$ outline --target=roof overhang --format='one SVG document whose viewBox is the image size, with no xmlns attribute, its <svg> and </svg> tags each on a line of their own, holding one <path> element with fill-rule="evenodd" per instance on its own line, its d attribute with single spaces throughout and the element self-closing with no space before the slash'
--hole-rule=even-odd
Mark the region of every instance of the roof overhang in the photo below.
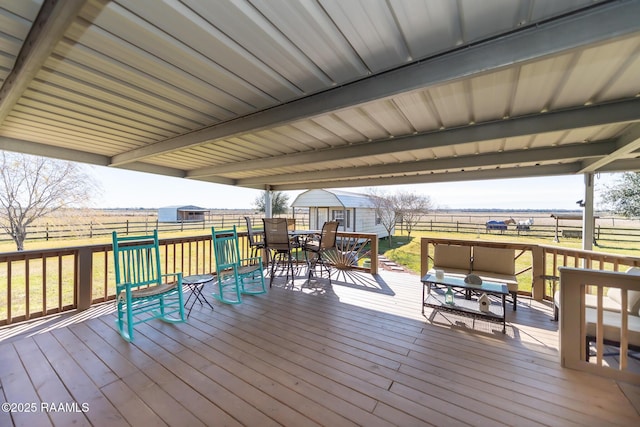
<svg viewBox="0 0 640 427">
<path fill-rule="evenodd" d="M 230 3 L 195 0 L 178 4 L 156 3 L 147 8 L 144 1 L 99 2 L 43 0 L 42 5 L 0 2 L 3 24 L 10 41 L 0 48 L 5 72 L 0 66 L 0 149 L 250 188 L 282 190 L 349 187 L 640 170 L 640 0 L 555 2 L 529 1 L 453 3 L 372 1 L 361 3 L 290 3 L 286 9 L 273 2 Z"/>
</svg>

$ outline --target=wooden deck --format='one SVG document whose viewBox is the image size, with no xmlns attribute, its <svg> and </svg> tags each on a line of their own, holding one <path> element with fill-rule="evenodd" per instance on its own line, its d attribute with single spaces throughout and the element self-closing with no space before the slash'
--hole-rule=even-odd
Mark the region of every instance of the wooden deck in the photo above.
<svg viewBox="0 0 640 427">
<path fill-rule="evenodd" d="M 134 345 L 124 342 L 115 331 L 112 303 L 77 314 L 41 320 L 30 328 L 23 324 L 0 330 L 0 369 L 1 401 L 12 403 L 18 412 L 0 412 L 0 426 L 91 425 L 99 426 L 204 425 L 290 426 L 477 425 L 546 425 L 553 426 L 640 425 L 640 416 L 633 404 L 640 394 L 635 387 L 559 367 L 557 324 L 551 321 L 551 308 L 522 298 L 516 313 L 508 309 L 507 335 L 501 334 L 501 325 L 437 314 L 430 321 L 421 315 L 421 286 L 418 275 L 383 271 L 376 279 L 364 274 L 340 275 L 331 287 L 323 279 L 301 289 L 302 279 L 292 288 L 277 281 L 267 295 L 245 297 L 245 303 L 235 306 L 213 303 L 215 310 L 195 305 L 187 324 L 171 325 L 156 321 L 137 327 Z M 23 412 L 26 404 L 36 412 Z"/>
</svg>

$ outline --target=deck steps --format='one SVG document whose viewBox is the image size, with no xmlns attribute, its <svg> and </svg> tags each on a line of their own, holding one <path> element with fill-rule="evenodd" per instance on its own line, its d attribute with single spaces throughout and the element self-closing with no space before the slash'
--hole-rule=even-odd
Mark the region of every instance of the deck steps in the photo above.
<svg viewBox="0 0 640 427">
<path fill-rule="evenodd" d="M 383 256 L 378 256 L 380 266 L 381 266 L 385 269 L 391 271 L 401 272 L 405 271 L 404 267 L 403 267 L 396 263 Z"/>
</svg>

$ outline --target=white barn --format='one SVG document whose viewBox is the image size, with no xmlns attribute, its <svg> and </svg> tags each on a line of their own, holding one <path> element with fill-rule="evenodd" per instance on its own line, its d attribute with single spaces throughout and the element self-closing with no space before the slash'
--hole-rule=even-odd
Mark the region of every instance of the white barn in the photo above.
<svg viewBox="0 0 640 427">
<path fill-rule="evenodd" d="M 380 239 L 387 237 L 387 232 L 376 214 L 374 204 L 368 195 L 336 190 L 312 189 L 298 195 L 292 204 L 292 208 L 309 208 L 309 229 L 320 229 L 325 221 L 336 220 L 340 222 L 339 231 L 370 233 L 376 233 Z"/>
</svg>

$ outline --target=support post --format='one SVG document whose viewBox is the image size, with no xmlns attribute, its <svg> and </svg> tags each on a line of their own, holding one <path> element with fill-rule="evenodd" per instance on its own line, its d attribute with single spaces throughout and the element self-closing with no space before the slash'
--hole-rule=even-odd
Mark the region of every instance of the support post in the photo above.
<svg viewBox="0 0 640 427">
<path fill-rule="evenodd" d="M 535 244 L 531 249 L 532 255 L 532 298 L 537 301 L 542 301 L 544 297 L 545 291 L 544 287 L 545 285 L 544 274 L 545 276 L 544 252 L 542 248 Z"/>
<path fill-rule="evenodd" d="M 594 174 L 590 172 L 584 174 L 585 190 L 584 204 L 582 222 L 582 234 L 583 238 L 582 245 L 582 250 L 592 250 L 594 238 Z"/>
<path fill-rule="evenodd" d="M 271 189 L 269 185 L 268 184 L 265 188 L 264 204 L 265 208 L 265 217 L 267 218 L 271 218 L 272 216 L 272 210 L 271 193 Z"/>
</svg>

